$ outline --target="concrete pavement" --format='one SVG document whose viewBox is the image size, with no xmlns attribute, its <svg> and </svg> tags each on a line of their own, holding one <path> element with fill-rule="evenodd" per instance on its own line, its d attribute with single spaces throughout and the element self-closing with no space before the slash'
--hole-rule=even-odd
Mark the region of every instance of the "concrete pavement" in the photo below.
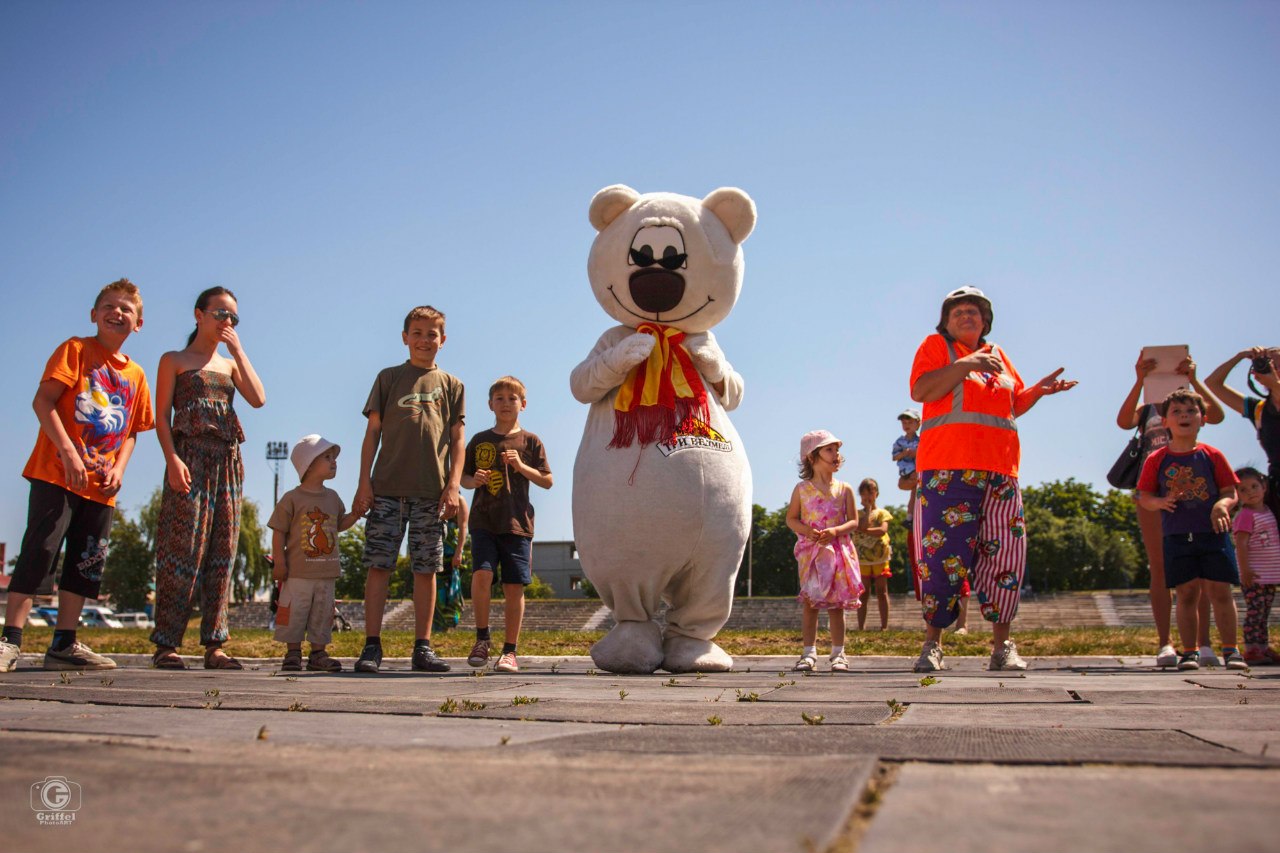
<svg viewBox="0 0 1280 853">
<path fill-rule="evenodd" d="M 37 656 L 0 680 L 0 818 L 6 851 L 219 850 L 661 851 L 964 850 L 1277 850 L 1280 836 L 1274 804 L 1280 785 L 1280 672 L 1157 672 L 1148 660 L 1109 657 L 1034 659 L 1027 673 L 987 673 L 984 658 L 948 658 L 952 669 L 923 684 L 908 658 L 854 658 L 849 674 L 793 674 L 791 657 L 738 657 L 736 671 L 725 674 L 625 677 L 594 671 L 588 658 L 523 658 L 521 674 L 476 673 L 459 660 L 445 676 L 409 673 L 406 660 L 388 660 L 382 675 L 278 673 L 276 661 L 251 662 L 247 672 L 162 672 L 144 668 L 146 658 L 121 656 L 118 671 L 67 675 L 36 670 Z"/>
</svg>

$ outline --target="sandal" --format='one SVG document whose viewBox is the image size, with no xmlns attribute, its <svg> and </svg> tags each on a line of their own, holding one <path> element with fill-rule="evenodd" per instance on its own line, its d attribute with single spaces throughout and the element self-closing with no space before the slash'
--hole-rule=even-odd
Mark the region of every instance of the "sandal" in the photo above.
<svg viewBox="0 0 1280 853">
<path fill-rule="evenodd" d="M 814 671 L 817 664 L 817 658 L 813 655 L 806 654 L 801 657 L 793 667 L 793 671 L 808 672 Z"/>
<path fill-rule="evenodd" d="M 845 656 L 841 654 L 830 659 L 830 667 L 832 672 L 849 672 L 849 665 Z"/>
<path fill-rule="evenodd" d="M 289 649 L 283 659 L 281 667 L 281 671 L 302 671 L 302 661 L 301 650 Z"/>
<path fill-rule="evenodd" d="M 333 673 L 342 671 L 342 666 L 339 661 L 329 656 L 327 651 L 310 651 L 306 665 L 306 671 L 325 672 Z"/>
<path fill-rule="evenodd" d="M 225 653 L 219 645 L 207 649 L 204 655 L 204 669 L 209 670 L 243 670 L 243 666 L 239 661 Z"/>
<path fill-rule="evenodd" d="M 169 647 L 158 647 L 152 658 L 152 664 L 153 668 L 164 670 L 184 670 L 187 668 L 185 663 L 182 658 L 178 655 L 176 649 Z"/>
</svg>

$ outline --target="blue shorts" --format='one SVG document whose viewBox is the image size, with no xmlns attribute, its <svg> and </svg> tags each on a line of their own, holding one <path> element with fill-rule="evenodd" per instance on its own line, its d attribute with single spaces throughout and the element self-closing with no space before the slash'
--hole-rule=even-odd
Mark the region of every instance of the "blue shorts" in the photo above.
<svg viewBox="0 0 1280 853">
<path fill-rule="evenodd" d="M 444 523 L 439 516 L 439 500 L 411 497 L 375 497 L 365 525 L 366 540 L 363 559 L 366 569 L 392 570 L 396 567 L 401 545 L 407 528 L 410 559 L 413 573 L 430 574 L 443 572 L 443 539 Z"/>
<path fill-rule="evenodd" d="M 1229 533 L 1191 533 L 1185 534 L 1166 535 L 1163 539 L 1165 586 L 1171 589 L 1193 580 L 1201 579 L 1239 585 L 1239 576 L 1235 552 Z"/>
<path fill-rule="evenodd" d="M 473 570 L 495 572 L 500 568 L 501 583 L 529 585 L 532 581 L 531 562 L 531 538 L 513 534 L 496 534 L 482 530 L 471 530 L 470 534 Z"/>
</svg>

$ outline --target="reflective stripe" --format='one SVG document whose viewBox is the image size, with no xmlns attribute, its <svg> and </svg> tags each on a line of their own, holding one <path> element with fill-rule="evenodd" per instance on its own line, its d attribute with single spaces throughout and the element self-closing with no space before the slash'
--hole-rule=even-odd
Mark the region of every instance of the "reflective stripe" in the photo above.
<svg viewBox="0 0 1280 853">
<path fill-rule="evenodd" d="M 965 411 L 963 407 L 965 378 L 951 390 L 952 404 L 950 413 L 929 418 L 921 422 L 920 433 L 932 428 L 950 424 L 969 424 L 1004 429 L 1017 432 L 1016 420 L 995 415 Z M 995 377 L 995 381 L 1011 390 L 1015 386 L 1012 377 L 1002 373 Z M 957 355 L 952 341 L 944 335 L 950 364 L 957 362 Z M 999 351 L 993 345 L 993 352 Z"/>
<path fill-rule="evenodd" d="M 921 424 L 920 431 L 923 432 L 931 428 L 951 424 L 971 424 L 1017 431 L 1016 420 L 1009 418 L 1004 418 L 990 414 L 967 412 L 954 412 L 928 419 Z"/>
</svg>

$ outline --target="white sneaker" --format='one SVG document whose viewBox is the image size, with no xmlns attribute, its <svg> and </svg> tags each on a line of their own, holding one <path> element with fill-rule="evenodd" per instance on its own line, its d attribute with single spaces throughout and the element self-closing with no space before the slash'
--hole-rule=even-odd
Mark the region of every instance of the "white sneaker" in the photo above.
<svg viewBox="0 0 1280 853">
<path fill-rule="evenodd" d="M 962 627 L 955 629 L 953 633 L 957 636 L 964 636 L 968 635 L 969 631 L 966 627 Z"/>
<path fill-rule="evenodd" d="M 11 672 L 16 669 L 20 653 L 19 647 L 5 640 L 0 639 L 0 672 Z"/>
<path fill-rule="evenodd" d="M 989 671 L 1025 671 L 1028 667 L 1027 662 L 1018 655 L 1015 643 L 1011 640 L 1006 640 L 994 650 L 989 663 Z"/>
<path fill-rule="evenodd" d="M 1169 644 L 1165 644 L 1159 650 L 1156 659 L 1156 666 L 1162 668 L 1176 666 L 1178 662 L 1178 655 L 1174 648 Z"/>
<path fill-rule="evenodd" d="M 1199 663 L 1201 667 L 1219 667 L 1221 664 L 1218 658 L 1215 654 L 1211 646 L 1201 646 L 1199 649 Z"/>
<path fill-rule="evenodd" d="M 927 673 L 945 670 L 946 666 L 943 659 L 943 653 L 938 642 L 926 642 L 913 668 L 913 672 L 922 673 Z"/>
</svg>

